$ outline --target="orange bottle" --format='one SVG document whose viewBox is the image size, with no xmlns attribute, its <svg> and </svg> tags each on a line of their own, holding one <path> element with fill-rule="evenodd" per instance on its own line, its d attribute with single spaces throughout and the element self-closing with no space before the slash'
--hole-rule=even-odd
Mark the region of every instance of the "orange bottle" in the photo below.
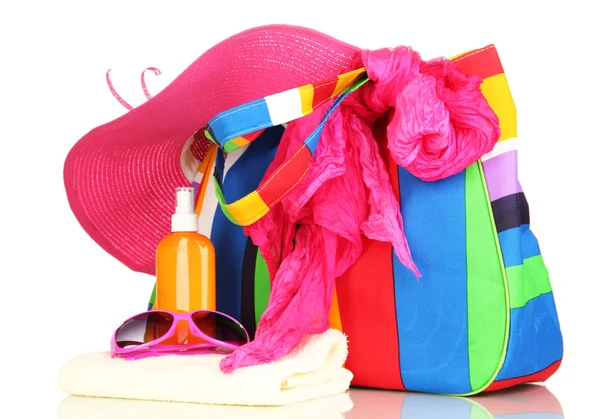
<svg viewBox="0 0 600 419">
<path fill-rule="evenodd" d="M 211 241 L 205 236 L 198 233 L 198 217 L 194 210 L 194 188 L 176 188 L 176 210 L 172 217 L 172 232 L 160 241 L 156 254 L 156 309 L 182 313 L 200 310 L 216 310 L 215 275 L 215 252 Z M 177 335 L 163 342 L 167 344 L 182 344 L 198 342 L 199 339 L 189 334 L 189 328 L 185 322 L 180 322 L 177 326 Z"/>
</svg>

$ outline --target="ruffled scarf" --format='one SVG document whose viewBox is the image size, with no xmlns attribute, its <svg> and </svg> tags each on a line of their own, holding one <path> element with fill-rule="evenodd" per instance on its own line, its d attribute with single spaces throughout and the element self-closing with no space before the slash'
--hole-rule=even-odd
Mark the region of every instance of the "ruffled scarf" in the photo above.
<svg viewBox="0 0 600 419">
<path fill-rule="evenodd" d="M 349 96 L 329 118 L 309 170 L 302 182 L 262 219 L 245 229 L 266 260 L 272 280 L 272 290 L 267 308 L 259 322 L 255 340 L 221 360 L 221 370 L 227 373 L 241 367 L 275 361 L 293 350 L 305 335 L 323 333 L 330 327 L 328 317 L 336 281 L 362 254 L 362 235 L 374 240 L 392 243 L 397 258 L 420 278 L 418 268 L 413 262 L 403 228 L 402 215 L 373 131 L 374 122 L 384 116 L 388 117 L 387 146 L 394 161 L 414 175 L 426 181 L 435 181 L 460 172 L 492 149 L 501 134 L 498 119 L 480 91 L 481 78 L 463 74 L 455 64 L 445 58 L 423 61 L 419 54 L 407 47 L 366 51 L 355 62 L 355 68 L 364 66 L 371 82 Z M 274 160 L 265 175 L 265 179 L 295 151 L 321 120 L 327 109 L 322 107 L 310 115 L 290 123 L 283 136 Z"/>
</svg>

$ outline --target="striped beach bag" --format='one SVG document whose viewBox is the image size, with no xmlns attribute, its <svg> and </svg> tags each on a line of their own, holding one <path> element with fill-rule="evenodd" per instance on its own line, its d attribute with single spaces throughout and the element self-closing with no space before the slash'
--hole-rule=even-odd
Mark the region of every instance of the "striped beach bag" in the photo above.
<svg viewBox="0 0 600 419">
<path fill-rule="evenodd" d="M 354 386 L 464 395 L 501 389 L 522 383 L 546 381 L 559 367 L 563 353 L 562 337 L 549 278 L 537 241 L 531 229 L 528 204 L 518 179 L 516 111 L 503 68 L 494 45 L 459 55 L 453 59 L 464 73 L 482 77 L 481 91 L 500 121 L 501 136 L 493 150 L 456 175 L 428 183 L 412 175 L 382 151 L 398 201 L 413 259 L 423 277 L 419 279 L 396 258 L 391 244 L 363 238 L 363 252 L 357 263 L 337 279 L 329 323 L 349 336 L 349 355 L 345 366 L 354 373 Z M 258 100 L 214 116 L 203 135 L 215 143 L 204 158 L 194 182 L 201 232 L 211 238 L 217 254 L 217 309 L 238 318 L 254 336 L 257 324 L 268 303 L 271 283 L 264 259 L 242 228 L 263 217 L 304 175 L 315 151 L 322 128 L 338 104 L 367 81 L 364 68 L 334 78 Z M 273 158 L 287 122 L 305 116 L 324 102 L 330 107 L 322 122 L 292 157 L 267 182 L 262 179 Z"/>
</svg>

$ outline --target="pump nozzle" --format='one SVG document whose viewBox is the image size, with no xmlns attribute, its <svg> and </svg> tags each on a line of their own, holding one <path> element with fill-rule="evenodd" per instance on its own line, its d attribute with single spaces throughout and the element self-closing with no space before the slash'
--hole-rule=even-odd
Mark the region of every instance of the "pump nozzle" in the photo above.
<svg viewBox="0 0 600 419">
<path fill-rule="evenodd" d="M 180 188 L 176 188 L 176 208 L 175 212 L 172 216 L 172 232 L 197 232 L 198 228 L 198 217 L 194 209 L 194 189 L 189 187 L 182 187 Z"/>
</svg>

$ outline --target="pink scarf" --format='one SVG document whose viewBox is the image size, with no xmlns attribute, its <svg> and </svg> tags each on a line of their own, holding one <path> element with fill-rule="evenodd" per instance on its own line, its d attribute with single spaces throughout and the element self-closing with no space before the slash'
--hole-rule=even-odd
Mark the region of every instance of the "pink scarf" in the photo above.
<svg viewBox="0 0 600 419">
<path fill-rule="evenodd" d="M 492 149 L 500 134 L 498 119 L 479 89 L 482 79 L 461 73 L 455 64 L 443 58 L 423 62 L 419 54 L 406 47 L 363 52 L 355 67 L 365 66 L 371 82 L 348 97 L 332 115 L 326 124 L 310 168 L 303 181 L 263 218 L 245 230 L 259 248 L 267 263 L 272 281 L 272 290 L 267 308 L 260 321 L 254 341 L 242 347 L 221 361 L 221 371 L 228 373 L 239 367 L 271 362 L 289 353 L 305 335 L 322 333 L 330 327 L 328 318 L 336 281 L 362 254 L 362 235 L 375 240 L 392 243 L 398 259 L 419 278 L 418 268 L 413 263 L 404 233 L 401 212 L 376 140 L 372 132 L 373 122 L 389 113 L 390 121 L 387 128 L 387 146 L 395 162 L 423 180 L 434 181 L 460 172 Z M 318 124 L 327 109 L 322 107 L 311 115 L 290 123 L 283 136 L 275 158 L 266 174 L 265 179 L 290 156 Z"/>
</svg>

